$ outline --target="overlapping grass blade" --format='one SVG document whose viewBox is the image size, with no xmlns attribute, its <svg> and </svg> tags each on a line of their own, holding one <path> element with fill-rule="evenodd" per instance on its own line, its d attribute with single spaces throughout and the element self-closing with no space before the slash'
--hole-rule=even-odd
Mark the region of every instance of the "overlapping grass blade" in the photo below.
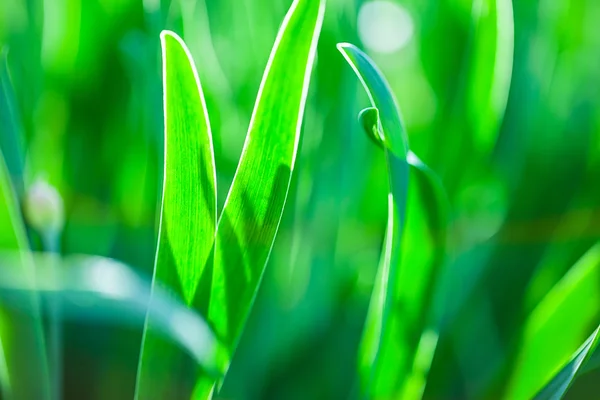
<svg viewBox="0 0 600 400">
<path fill-rule="evenodd" d="M 277 232 L 285 204 L 295 161 L 309 82 L 326 3 L 320 0 L 295 0 L 291 6 L 280 29 L 269 59 L 260 87 L 241 158 L 218 225 L 213 284 L 209 309 L 209 318 L 219 336 L 231 350 L 235 348 L 256 293 Z"/>
<path fill-rule="evenodd" d="M 365 391 L 371 396 L 397 396 L 403 393 L 407 396 L 415 397 L 427 372 L 435 347 L 436 340 L 429 312 L 437 274 L 445 259 L 447 212 L 447 200 L 438 177 L 408 149 L 407 139 L 396 102 L 384 78 L 372 61 L 361 51 L 349 44 L 342 44 L 338 47 L 357 74 L 368 94 L 373 106 L 362 111 L 359 118 L 369 137 L 385 149 L 390 183 L 388 221 L 384 252 L 378 272 L 364 332 L 359 363 L 359 367 Z M 411 231 L 422 235 L 419 239 L 402 237 L 405 222 Z M 419 246 L 411 251 L 405 251 L 405 244 L 413 244 L 419 240 Z M 417 183 L 416 190 L 407 191 L 408 181 Z M 430 251 L 424 252 L 424 243 L 429 241 Z M 406 222 L 403 214 L 408 206 Z M 418 354 L 420 362 L 414 362 Z"/>
<path fill-rule="evenodd" d="M 17 308 L 12 308 L 7 299 L 0 299 L 0 342 L 1 351 L 4 361 L 0 365 L 4 371 L 0 371 L 0 376 L 3 392 L 8 398 L 27 399 L 47 399 L 50 395 L 49 377 L 40 314 L 39 302 L 35 291 L 35 274 L 34 267 L 26 237 L 24 224 L 19 210 L 16 195 L 12 187 L 6 166 L 1 152 L 0 155 L 0 250 L 8 250 L 17 251 L 20 256 L 18 269 L 24 282 L 30 287 L 31 291 L 29 297 Z"/>
<path fill-rule="evenodd" d="M 279 32 L 262 81 L 241 159 L 218 225 L 216 242 L 214 242 L 216 213 L 214 166 L 208 118 L 198 78 L 188 51 L 182 41 L 172 33 L 163 33 L 166 154 L 164 193 L 154 284 L 165 284 L 190 305 L 206 316 L 230 355 L 234 350 L 255 295 L 274 240 L 284 207 L 295 159 L 308 86 L 324 12 L 324 2 L 317 0 L 296 0 L 292 5 Z M 202 374 L 157 337 L 150 339 L 153 315 L 149 314 L 147 331 L 140 362 L 137 396 L 143 398 L 149 395 L 186 396 L 191 393 L 194 378 L 198 378 L 193 394 L 194 398 L 206 398 L 211 396 L 220 374 Z M 218 348 L 211 352 L 204 372 L 223 372 L 230 358 Z M 187 376 L 174 379 L 173 366 Z M 191 129 L 199 129 L 195 137 L 189 133 Z"/>
<path fill-rule="evenodd" d="M 565 396 L 578 375 L 580 375 L 594 353 L 598 348 L 600 341 L 599 330 L 599 326 L 575 354 L 567 365 L 561 369 L 559 373 L 535 396 L 534 400 L 559 400 Z"/>
<path fill-rule="evenodd" d="M 512 370 L 512 377 L 506 393 L 507 398 L 531 398 L 545 385 L 550 385 L 540 394 L 541 398 L 560 398 L 581 366 L 597 344 L 597 330 L 580 350 L 575 352 L 580 345 L 600 323 L 600 292 L 597 284 L 600 280 L 600 244 L 597 244 L 588 251 L 569 271 L 544 298 L 528 318 L 516 362 Z M 561 368 L 566 365 L 565 369 L 561 373 Z M 555 379 L 551 380 L 556 375 Z"/>
<path fill-rule="evenodd" d="M 210 282 L 210 275 L 216 226 L 216 175 L 209 119 L 198 75 L 189 52 L 182 40 L 174 33 L 165 31 L 161 35 L 163 62 L 164 116 L 165 122 L 165 149 L 163 190 L 158 242 L 153 281 L 153 285 L 166 288 L 176 297 L 182 299 L 189 307 L 202 308 L 193 302 L 201 282 Z M 148 314 L 138 372 L 137 396 L 141 398 L 155 397 L 166 398 L 185 396 L 191 394 L 197 373 L 196 363 L 154 332 L 154 316 L 151 308 Z M 216 339 L 207 333 L 207 345 L 203 368 L 215 369 L 217 347 Z M 206 313 L 205 309 L 198 309 L 202 313 Z"/>
</svg>

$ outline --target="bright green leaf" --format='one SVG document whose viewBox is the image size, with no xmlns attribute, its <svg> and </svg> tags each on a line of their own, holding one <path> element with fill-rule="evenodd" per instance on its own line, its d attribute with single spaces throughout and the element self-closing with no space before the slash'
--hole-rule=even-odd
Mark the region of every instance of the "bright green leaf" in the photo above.
<svg viewBox="0 0 600 400">
<path fill-rule="evenodd" d="M 181 294 L 186 303 L 190 304 L 194 298 L 202 273 L 211 256 L 216 228 L 216 174 L 209 119 L 198 75 L 189 51 L 181 39 L 173 32 L 162 32 L 161 37 L 163 56 L 165 127 L 165 163 L 159 243 L 155 270 L 156 278 L 159 282 L 166 283 Z M 170 281 L 173 272 L 177 272 L 178 282 Z"/>
<path fill-rule="evenodd" d="M 216 244 L 213 248 L 214 224 L 213 220 L 214 186 L 207 177 L 209 171 L 214 172 L 214 163 L 209 164 L 207 154 L 212 158 L 212 147 L 204 103 L 191 57 L 180 39 L 171 34 L 163 34 L 166 137 L 167 146 L 162 217 L 155 281 L 167 284 L 177 291 L 177 283 L 181 283 L 180 291 L 190 305 L 206 315 L 230 354 L 234 350 L 256 293 L 281 219 L 294 165 L 303 114 L 317 42 L 324 14 L 324 2 L 317 0 L 297 0 L 292 5 L 279 32 L 261 84 L 241 159 L 218 224 Z M 190 394 L 190 377 L 195 375 L 198 379 L 193 394 L 194 398 L 206 398 L 212 395 L 217 376 L 202 374 L 183 359 L 173 360 L 175 352 L 157 338 L 151 346 L 147 335 L 140 364 L 137 395 L 142 398 L 150 394 L 170 397 Z M 217 349 L 212 360 L 222 373 L 229 358 Z M 199 127 L 208 141 L 196 141 L 188 135 L 190 127 Z M 173 371 L 164 365 L 174 365 L 187 376 L 175 382 Z M 149 314 L 148 330 L 152 330 L 152 318 Z M 162 375 L 157 384 L 156 374 Z M 171 114 L 178 114 L 179 119 L 173 118 Z"/>
<path fill-rule="evenodd" d="M 210 282 L 210 275 L 216 224 L 216 176 L 210 127 L 204 99 L 197 72 L 188 49 L 180 38 L 174 33 L 165 31 L 161 35 L 163 63 L 164 116 L 165 122 L 165 150 L 163 191 L 158 243 L 153 280 L 153 284 L 168 289 L 176 297 L 205 314 L 206 308 L 193 303 L 198 287 L 203 282 Z M 187 396 L 191 393 L 198 371 L 194 362 L 155 332 L 155 318 L 151 309 L 148 315 L 138 373 L 137 396 L 143 398 L 153 397 L 166 398 Z M 209 337 L 209 344 L 203 367 L 212 370 L 216 368 L 217 346 L 215 337 Z M 182 370 L 181 374 L 173 374 L 173 370 Z"/>
<path fill-rule="evenodd" d="M 296 157 L 303 115 L 317 43 L 322 24 L 326 2 L 318 0 L 295 0 L 289 10 L 280 29 L 270 56 L 260 87 L 241 158 L 218 225 L 213 283 L 208 316 L 220 338 L 233 350 L 238 340 L 256 293 L 277 232 L 285 204 Z"/>
</svg>

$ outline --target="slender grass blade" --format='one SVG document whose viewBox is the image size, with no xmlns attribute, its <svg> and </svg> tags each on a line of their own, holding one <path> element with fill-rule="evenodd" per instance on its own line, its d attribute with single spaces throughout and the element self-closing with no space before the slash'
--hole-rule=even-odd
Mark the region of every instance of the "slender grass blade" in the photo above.
<svg viewBox="0 0 600 400">
<path fill-rule="evenodd" d="M 241 158 L 218 225 L 213 283 L 209 311 L 209 320 L 214 326 L 218 335 L 231 350 L 235 348 L 256 293 L 274 242 L 285 204 L 295 163 L 307 93 L 325 8 L 325 2 L 318 0 L 295 0 L 288 11 L 276 39 L 261 83 Z"/>
<path fill-rule="evenodd" d="M 165 126 L 164 178 L 158 242 L 153 281 L 153 286 L 168 290 L 177 299 L 205 314 L 206 310 L 193 302 L 201 282 L 210 282 L 210 276 L 216 226 L 216 175 L 209 119 L 198 75 L 189 51 L 181 39 L 173 32 L 164 31 L 161 35 L 163 63 L 164 114 Z M 136 394 L 140 398 L 175 398 L 189 396 L 199 372 L 197 362 L 157 333 L 158 316 L 150 309 L 147 319 L 140 358 Z M 216 368 L 217 347 L 215 338 L 208 334 L 207 341 L 207 350 L 201 363 L 202 367 L 213 372 Z M 185 317 L 180 323 L 185 324 Z"/>
</svg>

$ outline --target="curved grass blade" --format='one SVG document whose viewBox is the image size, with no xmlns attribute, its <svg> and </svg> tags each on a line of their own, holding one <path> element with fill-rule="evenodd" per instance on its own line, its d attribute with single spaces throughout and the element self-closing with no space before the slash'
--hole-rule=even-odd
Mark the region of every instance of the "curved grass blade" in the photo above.
<svg viewBox="0 0 600 400">
<path fill-rule="evenodd" d="M 405 160 L 408 152 L 408 140 L 398 105 L 389 85 L 380 70 L 368 56 L 354 45 L 347 43 L 339 43 L 337 47 L 356 74 L 368 96 L 373 108 L 376 108 L 378 112 L 378 118 L 381 122 L 379 128 L 381 131 L 382 139 L 388 151 L 392 152 L 398 159 Z M 375 116 L 371 113 L 368 119 L 372 123 Z"/>
<path fill-rule="evenodd" d="M 278 33 L 262 80 L 239 164 L 218 224 L 213 283 L 209 309 L 209 320 L 214 326 L 217 333 L 232 353 L 236 346 L 255 296 L 275 239 L 285 204 L 295 161 L 300 136 L 301 126 L 316 48 L 323 20 L 325 5 L 324 0 L 295 0 L 291 6 Z"/>
<path fill-rule="evenodd" d="M 151 281 L 131 267 L 113 259 L 98 256 L 82 255 L 73 255 L 60 258 L 53 254 L 43 253 L 33 254 L 36 267 L 37 284 L 34 289 L 20 270 L 22 256 L 16 251 L 0 252 L 0 302 L 14 308 L 19 308 L 27 302 L 32 293 L 39 293 L 41 302 L 50 303 L 61 302 L 61 316 L 66 320 L 82 322 L 87 321 L 136 327 L 143 326 L 149 307 L 154 317 L 156 331 L 167 340 L 175 344 L 201 364 L 206 363 L 207 355 L 216 345 L 216 341 L 208 325 L 200 315 L 185 304 L 182 299 L 175 299 L 171 293 L 156 286 L 151 290 Z"/>
<path fill-rule="evenodd" d="M 7 367 L 0 374 L 2 389 L 8 398 L 27 399 L 50 399 L 50 387 L 48 369 L 40 315 L 39 301 L 35 292 L 35 273 L 33 260 L 27 242 L 23 221 L 19 211 L 16 195 L 12 187 L 6 166 L 1 151 L 0 154 L 0 250 L 18 251 L 20 256 L 18 268 L 23 280 L 31 289 L 31 293 L 18 309 L 12 308 L 0 302 L 0 345 L 4 361 L 1 365 Z"/>
<path fill-rule="evenodd" d="M 539 390 L 550 382 L 550 387 L 540 393 L 540 398 L 552 398 L 558 393 L 559 399 L 575 377 L 577 372 L 597 344 L 597 331 L 591 336 L 596 339 L 586 342 L 589 346 L 584 346 L 576 353 L 577 348 L 600 323 L 600 291 L 597 286 L 600 279 L 600 244 L 596 244 L 581 258 L 541 301 L 528 318 L 517 358 L 512 370 L 512 376 L 506 394 L 506 398 L 532 398 Z M 547 397 L 541 393 L 553 394 Z M 562 373 L 561 368 L 566 365 Z M 554 375 L 556 380 L 551 381 Z"/>
<path fill-rule="evenodd" d="M 448 200 L 440 180 L 415 154 L 409 151 L 407 157 L 410 168 L 410 182 L 416 183 L 415 190 L 409 190 L 407 201 L 407 215 L 405 229 L 412 234 L 404 236 L 402 242 L 402 252 L 398 261 L 400 266 L 408 266 L 399 270 L 397 281 L 391 283 L 395 288 L 395 301 L 397 311 L 386 316 L 395 330 L 393 342 L 383 342 L 379 344 L 379 352 L 385 354 L 382 369 L 377 373 L 382 377 L 376 377 L 377 395 L 389 396 L 401 394 L 405 398 L 416 398 L 420 397 L 437 342 L 437 333 L 431 320 L 431 309 L 437 277 L 446 257 L 448 210 Z M 368 136 L 378 145 L 383 145 L 377 108 L 367 108 L 360 113 L 359 119 Z M 373 366 L 368 363 L 361 368 L 369 372 Z"/>
<path fill-rule="evenodd" d="M 373 108 L 363 113 L 361 119 L 364 127 L 373 129 L 369 136 L 377 142 L 381 140 L 383 146 L 388 169 L 389 188 L 388 197 L 388 218 L 383 251 L 369 308 L 359 354 L 359 367 L 363 388 L 372 397 L 384 396 L 393 390 L 396 375 L 385 369 L 391 352 L 382 350 L 389 345 L 395 346 L 397 342 L 394 338 L 398 335 L 396 321 L 393 317 L 396 301 L 395 294 L 404 224 L 409 174 L 409 166 L 407 161 L 408 141 L 396 101 L 384 77 L 367 55 L 351 44 L 338 44 L 338 49 L 356 73 L 368 95 Z"/>
<path fill-rule="evenodd" d="M 161 35 L 163 63 L 164 114 L 165 126 L 164 178 L 158 242 L 152 287 L 159 286 L 166 288 L 177 298 L 206 316 L 206 309 L 193 302 L 201 282 L 210 282 L 210 276 L 216 225 L 216 176 L 211 133 L 207 111 L 198 75 L 189 51 L 181 39 L 173 32 L 163 31 Z M 155 333 L 155 315 L 149 310 L 140 358 L 136 393 L 137 397 L 177 398 L 191 394 L 198 373 L 196 363 Z M 207 356 L 204 365 L 208 370 L 216 369 L 217 348 Z"/>
</svg>

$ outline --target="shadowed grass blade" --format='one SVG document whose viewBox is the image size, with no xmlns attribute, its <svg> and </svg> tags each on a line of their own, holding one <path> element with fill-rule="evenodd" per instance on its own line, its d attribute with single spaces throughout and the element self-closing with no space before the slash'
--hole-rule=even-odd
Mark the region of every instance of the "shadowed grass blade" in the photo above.
<svg viewBox="0 0 600 400">
<path fill-rule="evenodd" d="M 216 226 L 216 177 L 211 134 L 207 111 L 197 72 L 187 47 L 175 33 L 165 31 L 161 35 L 163 62 L 164 116 L 165 124 L 165 150 L 163 191 L 158 243 L 153 280 L 153 286 L 159 286 L 170 291 L 172 295 L 205 315 L 206 310 L 192 303 L 202 280 L 210 282 L 210 268 L 205 267 L 211 264 Z M 155 316 L 151 309 L 148 315 L 139 366 L 137 392 L 137 397 L 177 398 L 191 394 L 198 371 L 196 362 L 155 333 Z M 217 350 L 214 337 L 209 334 L 208 340 L 214 344 L 204 357 L 203 368 L 215 369 Z"/>
<path fill-rule="evenodd" d="M 32 291 L 25 301 L 17 309 L 6 306 L 6 299 L 0 299 L 0 346 L 4 361 L 1 366 L 6 368 L 0 374 L 3 393 L 9 398 L 24 399 L 46 399 L 50 397 L 49 377 L 40 315 L 39 302 L 35 290 L 35 274 L 34 265 L 27 242 L 23 221 L 18 208 L 16 196 L 13 190 L 4 160 L 0 152 L 0 250 L 10 250 L 19 252 L 20 256 L 18 270 L 22 276 L 22 280 L 28 285 Z"/>
<path fill-rule="evenodd" d="M 218 225 L 213 284 L 209 310 L 209 320 L 214 326 L 218 335 L 231 350 L 235 348 L 256 293 L 277 232 L 285 204 L 296 157 L 308 87 L 325 8 L 325 2 L 318 0 L 294 0 L 277 35 L 260 87 L 241 158 Z"/>
<path fill-rule="evenodd" d="M 519 352 L 512 370 L 512 377 L 506 393 L 507 398 L 531 398 L 558 373 L 557 379 L 549 384 L 554 388 L 544 392 L 561 393 L 557 398 L 561 397 L 576 373 L 590 349 L 585 350 L 585 345 L 578 353 L 576 350 L 600 323 L 600 291 L 597 286 L 600 279 L 600 244 L 597 244 L 588 251 L 567 273 L 544 298 L 533 311 L 527 320 Z M 567 364 L 564 373 L 559 371 Z M 541 398 L 555 398 L 552 396 L 541 396 Z"/>
</svg>

